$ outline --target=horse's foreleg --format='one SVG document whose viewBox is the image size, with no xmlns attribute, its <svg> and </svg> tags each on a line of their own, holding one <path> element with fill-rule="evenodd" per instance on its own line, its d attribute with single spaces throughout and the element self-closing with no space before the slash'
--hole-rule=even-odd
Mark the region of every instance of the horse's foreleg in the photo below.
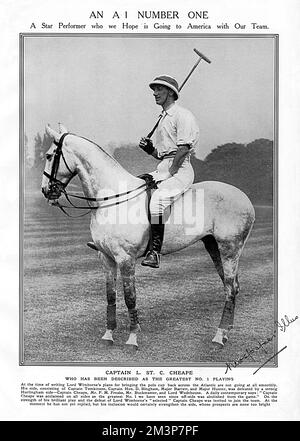
<svg viewBox="0 0 300 441">
<path fill-rule="evenodd" d="M 105 271 L 106 279 L 106 291 L 107 303 L 106 326 L 106 331 L 102 338 L 103 342 L 108 345 L 113 345 L 113 330 L 117 327 L 116 320 L 116 292 L 117 270 L 117 264 L 109 257 L 99 253 L 100 260 L 102 264 Z"/>
<path fill-rule="evenodd" d="M 222 348 L 228 339 L 228 335 L 229 331 L 233 328 L 234 317 L 235 303 L 236 297 L 239 291 L 238 274 L 237 275 L 238 267 L 238 263 L 240 252 L 237 252 L 234 257 L 223 256 L 222 260 L 223 264 L 224 278 L 223 280 L 225 296 L 225 303 L 220 323 L 215 336 L 212 342 L 222 346 Z"/>
<path fill-rule="evenodd" d="M 136 301 L 135 278 L 135 259 L 129 258 L 124 261 L 120 263 L 120 271 L 122 279 L 123 284 L 124 294 L 125 303 L 128 309 L 129 318 L 130 322 L 130 334 L 128 339 L 125 344 L 129 346 L 134 349 L 137 349 L 138 345 L 137 339 L 137 335 L 140 330 L 138 315 L 136 307 Z"/>
</svg>

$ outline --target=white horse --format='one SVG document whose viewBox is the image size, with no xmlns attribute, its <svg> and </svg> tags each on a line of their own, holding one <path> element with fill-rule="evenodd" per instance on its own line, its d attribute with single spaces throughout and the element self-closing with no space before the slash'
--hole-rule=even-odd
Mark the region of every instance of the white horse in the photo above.
<svg viewBox="0 0 300 441">
<path fill-rule="evenodd" d="M 90 227 L 91 235 L 106 274 L 107 313 L 106 330 L 102 338 L 106 344 L 113 344 L 113 332 L 116 327 L 116 290 L 117 268 L 119 267 L 123 283 L 125 301 L 130 319 L 130 334 L 126 344 L 133 348 L 138 348 L 137 338 L 140 328 L 136 306 L 135 273 L 137 258 L 143 256 L 149 239 L 149 225 L 147 209 L 149 196 L 145 190 L 145 181 L 130 174 L 105 150 L 93 142 L 70 133 L 61 125 L 59 133 L 47 126 L 46 130 L 54 142 L 46 154 L 46 162 L 42 185 L 42 191 L 45 197 L 54 204 L 58 204 L 58 199 L 72 178 L 77 174 L 81 181 L 84 194 L 88 200 L 88 204 L 92 206 Z M 248 197 L 238 189 L 230 185 L 215 181 L 207 181 L 195 184 L 179 199 L 174 202 L 167 216 L 162 254 L 168 254 L 184 248 L 198 241 L 202 240 L 215 265 L 217 271 L 224 285 L 225 297 L 225 305 L 219 326 L 212 341 L 222 347 L 228 339 L 229 330 L 233 327 L 235 300 L 239 290 L 238 275 L 238 262 L 253 225 L 255 217 L 254 209 Z M 149 278 L 151 273 L 155 269 L 149 269 Z"/>
</svg>

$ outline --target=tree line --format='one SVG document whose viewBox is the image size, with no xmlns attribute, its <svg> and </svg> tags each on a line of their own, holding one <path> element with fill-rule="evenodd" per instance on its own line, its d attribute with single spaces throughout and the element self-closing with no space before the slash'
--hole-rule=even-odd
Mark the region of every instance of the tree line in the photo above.
<svg viewBox="0 0 300 441">
<path fill-rule="evenodd" d="M 30 148 L 27 135 L 25 133 L 24 140 L 24 161 L 26 169 L 41 170 L 44 166 L 45 158 L 45 154 L 50 147 L 52 143 L 52 138 L 45 132 L 42 137 L 39 132 L 35 136 L 33 142 L 33 148 Z"/>
<path fill-rule="evenodd" d="M 206 156 L 204 160 L 200 160 L 196 156 L 192 156 L 192 162 L 195 173 L 195 182 L 210 180 L 216 180 L 228 183 L 234 185 L 244 191 L 254 203 L 272 204 L 273 200 L 273 159 L 274 153 L 272 140 L 261 138 L 246 144 L 232 142 L 217 146 Z M 51 137 L 46 133 L 42 136 L 38 132 L 34 139 L 33 149 L 29 149 L 27 136 L 25 134 L 24 143 L 24 156 L 26 179 L 26 184 L 32 187 L 36 187 L 40 185 L 41 178 L 45 163 L 45 154 L 51 145 L 52 141 Z M 133 174 L 137 175 L 151 171 L 156 168 L 157 161 L 143 152 L 134 144 L 127 144 L 127 145 L 116 147 L 114 151 L 114 155 L 124 168 Z"/>
</svg>

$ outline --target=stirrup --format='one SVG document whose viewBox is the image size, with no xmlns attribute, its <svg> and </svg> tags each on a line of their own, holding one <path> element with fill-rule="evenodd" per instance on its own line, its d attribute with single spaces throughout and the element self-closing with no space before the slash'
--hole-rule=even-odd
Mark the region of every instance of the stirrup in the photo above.
<svg viewBox="0 0 300 441">
<path fill-rule="evenodd" d="M 95 242 L 87 242 L 87 246 L 94 250 L 99 251 L 95 244 L 93 243 Z"/>
<path fill-rule="evenodd" d="M 148 266 L 154 268 L 159 268 L 161 259 L 161 257 L 160 253 L 159 253 L 154 250 L 149 250 L 145 258 L 145 259 L 142 260 L 141 265 L 144 266 Z"/>
</svg>

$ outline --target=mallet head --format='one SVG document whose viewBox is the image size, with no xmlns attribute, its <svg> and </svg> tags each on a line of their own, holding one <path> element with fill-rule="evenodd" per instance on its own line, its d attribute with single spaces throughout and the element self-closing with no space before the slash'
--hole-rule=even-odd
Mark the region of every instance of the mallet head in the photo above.
<svg viewBox="0 0 300 441">
<path fill-rule="evenodd" d="M 208 63 L 211 63 L 211 61 L 204 55 L 196 49 L 194 48 L 195 53 L 197 53 L 197 54 L 200 58 L 204 60 Z"/>
</svg>

